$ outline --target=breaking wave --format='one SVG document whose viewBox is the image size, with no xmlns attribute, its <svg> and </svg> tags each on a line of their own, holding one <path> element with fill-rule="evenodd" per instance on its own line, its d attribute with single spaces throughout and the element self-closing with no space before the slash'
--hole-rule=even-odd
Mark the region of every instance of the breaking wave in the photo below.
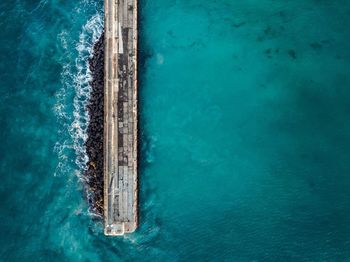
<svg viewBox="0 0 350 262">
<path fill-rule="evenodd" d="M 89 83 L 92 79 L 89 67 L 89 59 L 92 55 L 94 43 L 98 40 L 102 33 L 103 29 L 103 14 L 97 13 L 87 21 L 87 22 L 82 28 L 78 41 L 71 40 L 68 32 L 64 31 L 59 34 L 59 40 L 66 56 L 63 65 L 63 70 L 61 74 L 61 82 L 62 86 L 56 95 L 56 102 L 54 109 L 61 127 L 59 131 L 59 138 L 55 146 L 55 151 L 58 156 L 58 164 L 56 170 L 55 175 L 60 175 L 73 172 L 78 176 L 80 180 L 85 180 L 83 174 L 86 169 L 86 165 L 88 161 L 88 157 L 86 153 L 85 143 L 87 139 L 87 129 L 89 122 L 89 116 L 86 108 L 90 95 L 91 88 Z M 76 50 L 69 49 L 73 44 Z"/>
</svg>

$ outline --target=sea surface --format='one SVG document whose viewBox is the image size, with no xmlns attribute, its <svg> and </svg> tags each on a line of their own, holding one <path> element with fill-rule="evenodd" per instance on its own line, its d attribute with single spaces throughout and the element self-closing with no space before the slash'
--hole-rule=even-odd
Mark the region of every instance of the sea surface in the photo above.
<svg viewBox="0 0 350 262">
<path fill-rule="evenodd" d="M 102 232 L 102 223 L 89 212 L 82 174 L 87 160 L 84 145 L 89 118 L 85 106 L 89 97 L 91 78 L 88 63 L 92 46 L 103 30 L 103 0 L 0 0 L 0 261 L 230 261 L 234 262 L 283 261 L 350 261 L 350 2 L 346 0 L 290 0 L 139 0 L 140 30 L 139 40 L 140 178 L 140 225 L 135 233 L 119 238 L 106 238 Z"/>
</svg>

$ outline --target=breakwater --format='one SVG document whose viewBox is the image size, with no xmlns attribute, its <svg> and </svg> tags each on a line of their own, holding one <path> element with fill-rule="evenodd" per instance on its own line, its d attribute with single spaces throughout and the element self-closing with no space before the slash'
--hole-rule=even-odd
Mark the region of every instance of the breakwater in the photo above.
<svg viewBox="0 0 350 262">
<path fill-rule="evenodd" d="M 91 212 L 99 217 L 103 217 L 103 131 L 104 125 L 103 121 L 104 107 L 104 96 L 103 98 L 104 90 L 104 34 L 103 32 L 98 41 L 94 44 L 93 55 L 89 60 L 89 66 L 93 80 L 90 82 L 91 90 L 89 102 L 87 108 L 90 120 L 87 132 L 88 132 L 88 137 L 85 144 L 87 153 L 89 160 L 85 174 L 88 190 L 88 199 Z"/>
<path fill-rule="evenodd" d="M 89 61 L 89 67 L 92 75 L 90 99 L 87 108 L 89 115 L 88 138 L 85 144 L 89 160 L 87 164 L 85 175 L 87 182 L 90 211 L 98 217 L 104 218 L 105 227 L 104 231 L 106 235 L 120 235 L 135 231 L 137 224 L 137 2 L 133 0 L 124 0 L 117 3 L 113 1 L 105 0 L 105 31 L 94 45 L 93 54 Z"/>
<path fill-rule="evenodd" d="M 104 101 L 104 194 L 104 217 L 105 229 L 104 231 L 106 235 L 122 235 L 125 233 L 133 232 L 137 226 L 137 0 L 123 0 L 119 1 L 105 0 L 105 63 L 104 68 L 105 78 Z"/>
</svg>

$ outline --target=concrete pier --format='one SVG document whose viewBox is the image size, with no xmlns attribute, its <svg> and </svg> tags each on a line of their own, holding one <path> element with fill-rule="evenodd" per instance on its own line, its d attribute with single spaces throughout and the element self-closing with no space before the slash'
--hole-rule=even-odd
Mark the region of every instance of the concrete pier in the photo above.
<svg viewBox="0 0 350 262">
<path fill-rule="evenodd" d="M 121 235 L 132 232 L 136 229 L 137 225 L 137 0 L 105 0 L 105 65 L 104 122 L 104 227 L 105 235 Z"/>
</svg>

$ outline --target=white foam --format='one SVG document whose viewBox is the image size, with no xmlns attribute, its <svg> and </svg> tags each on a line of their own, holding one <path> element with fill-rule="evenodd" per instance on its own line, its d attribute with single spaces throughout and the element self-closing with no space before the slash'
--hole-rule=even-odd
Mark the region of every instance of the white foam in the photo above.
<svg viewBox="0 0 350 262">
<path fill-rule="evenodd" d="M 79 40 L 76 44 L 77 57 L 74 60 L 72 52 L 68 50 L 69 46 L 68 35 L 67 31 L 62 31 L 58 37 L 67 56 L 71 57 L 70 62 L 64 65 L 61 75 L 61 79 L 62 87 L 56 95 L 56 102 L 54 110 L 58 119 L 62 126 L 60 132 L 63 138 L 59 139 L 55 146 L 55 151 L 58 155 L 59 162 L 55 174 L 56 175 L 74 172 L 80 179 L 84 180 L 83 173 L 86 169 L 86 165 L 88 161 L 88 157 L 86 153 L 85 143 L 87 139 L 87 130 L 89 122 L 89 116 L 86 107 L 90 96 L 91 88 L 90 86 L 91 76 L 88 59 L 92 56 L 94 43 L 98 40 L 102 33 L 103 29 L 103 14 L 96 13 L 83 27 L 79 36 Z M 64 139 L 64 135 L 69 133 L 69 139 Z M 75 154 L 75 160 L 72 160 L 72 154 Z M 76 164 L 72 169 L 72 162 Z"/>
</svg>

